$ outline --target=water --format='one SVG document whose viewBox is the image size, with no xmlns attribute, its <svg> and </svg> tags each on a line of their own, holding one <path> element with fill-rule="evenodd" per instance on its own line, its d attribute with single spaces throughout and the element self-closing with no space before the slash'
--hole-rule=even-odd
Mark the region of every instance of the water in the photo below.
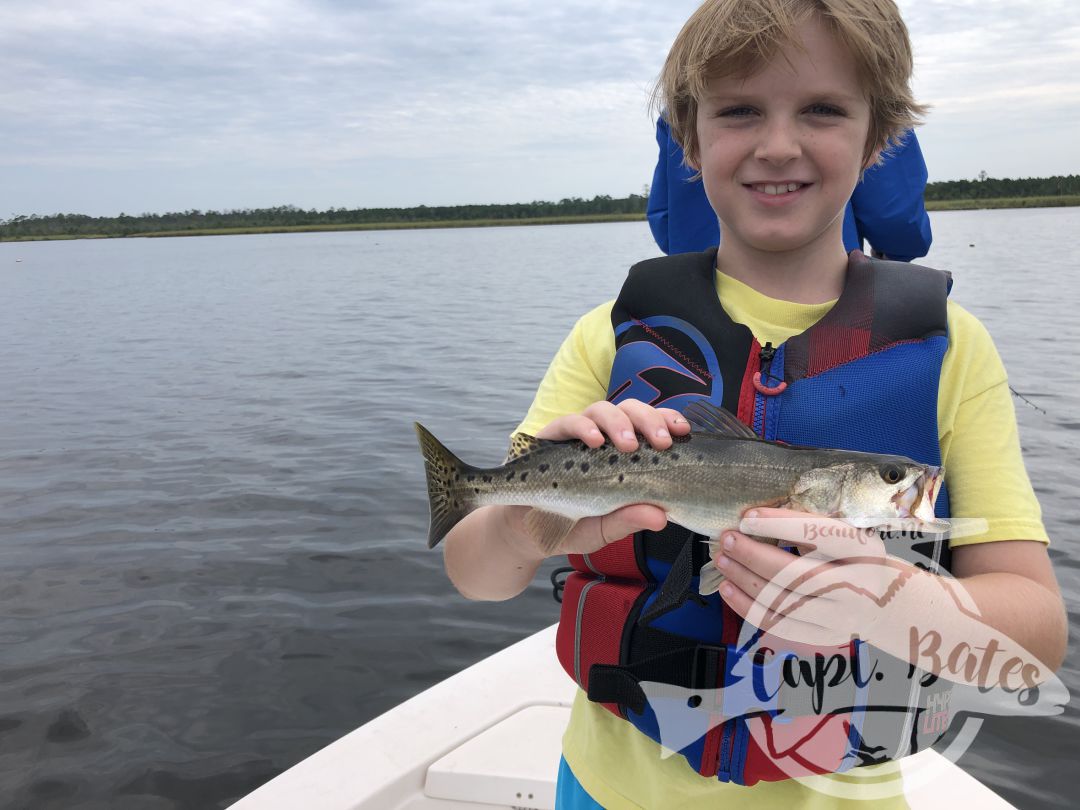
<svg viewBox="0 0 1080 810">
<path fill-rule="evenodd" d="M 578 315 L 615 294 L 630 263 L 656 253 L 644 223 L 521 228 L 0 244 L 0 680 L 0 807 L 167 810 L 222 807 L 402 699 L 558 618 L 545 576 L 507 604 L 469 604 L 452 590 L 441 569 L 441 555 L 426 551 L 426 497 L 411 422 L 418 419 L 477 461 L 498 460 L 550 358 Z M 983 319 L 994 335 L 1016 388 L 1047 413 L 1017 403 L 1026 457 L 1055 544 L 1051 550 L 1075 629 L 1080 615 L 1080 559 L 1074 542 L 1079 378 L 1069 350 L 1080 345 L 1080 208 L 935 214 L 936 248 L 926 263 L 954 270 L 956 298 Z M 988 722 L 962 764 L 1022 808 L 1062 806 L 1072 795 L 1070 770 L 1080 738 L 1076 709 L 1060 718 Z M 1074 652 L 1061 674 L 1073 692 L 1080 691 L 1080 660 Z"/>
</svg>

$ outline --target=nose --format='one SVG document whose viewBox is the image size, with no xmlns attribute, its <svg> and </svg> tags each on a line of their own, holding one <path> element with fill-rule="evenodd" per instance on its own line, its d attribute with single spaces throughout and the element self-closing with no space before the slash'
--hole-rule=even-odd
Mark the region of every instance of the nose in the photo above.
<svg viewBox="0 0 1080 810">
<path fill-rule="evenodd" d="M 801 155 L 801 144 L 797 124 L 783 117 L 776 117 L 766 122 L 761 131 L 761 137 L 754 154 L 755 158 L 779 166 L 797 158 Z"/>
</svg>

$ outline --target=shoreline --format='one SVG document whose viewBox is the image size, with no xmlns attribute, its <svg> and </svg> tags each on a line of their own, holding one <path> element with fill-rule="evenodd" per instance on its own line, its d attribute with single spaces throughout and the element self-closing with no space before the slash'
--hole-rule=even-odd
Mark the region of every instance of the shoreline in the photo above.
<svg viewBox="0 0 1080 810">
<path fill-rule="evenodd" d="M 162 238 L 175 237 L 348 231 L 397 230 L 526 226 L 645 221 L 643 213 L 542 217 L 511 219 L 431 220 L 394 222 L 263 226 L 208 228 L 123 234 L 61 234 L 20 236 L 7 238 L 0 236 L 0 243 L 11 242 L 52 241 L 86 239 L 141 238 Z M 1080 206 L 1080 195 L 943 200 L 926 200 L 926 208 L 928 212 L 966 210 L 1009 209 Z"/>
</svg>

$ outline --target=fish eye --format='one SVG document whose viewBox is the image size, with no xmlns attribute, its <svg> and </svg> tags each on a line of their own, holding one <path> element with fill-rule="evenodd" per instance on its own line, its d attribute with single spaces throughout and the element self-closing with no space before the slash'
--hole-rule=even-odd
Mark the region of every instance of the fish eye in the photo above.
<svg viewBox="0 0 1080 810">
<path fill-rule="evenodd" d="M 882 466 L 879 470 L 882 479 L 889 484 L 895 484 L 901 481 L 903 477 L 903 472 L 897 465 L 887 464 Z"/>
</svg>

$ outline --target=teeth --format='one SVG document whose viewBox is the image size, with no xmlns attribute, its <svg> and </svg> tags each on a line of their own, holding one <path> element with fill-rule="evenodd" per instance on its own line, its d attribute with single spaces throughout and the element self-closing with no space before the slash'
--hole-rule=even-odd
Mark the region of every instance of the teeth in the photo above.
<svg viewBox="0 0 1080 810">
<path fill-rule="evenodd" d="M 775 184 L 761 184 L 753 185 L 752 188 L 756 191 L 773 196 L 795 191 L 801 188 L 803 184 L 792 182 L 790 183 L 777 185 Z"/>
</svg>

